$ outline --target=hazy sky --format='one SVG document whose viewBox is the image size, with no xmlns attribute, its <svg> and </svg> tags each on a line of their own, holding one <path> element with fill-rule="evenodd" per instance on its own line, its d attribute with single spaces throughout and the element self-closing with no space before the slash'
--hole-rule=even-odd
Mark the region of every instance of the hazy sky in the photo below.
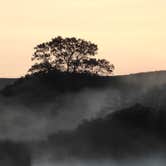
<svg viewBox="0 0 166 166">
<path fill-rule="evenodd" d="M 59 35 L 66 37 L 74 36 L 88 40 L 90 40 L 99 45 L 99 52 L 98 56 L 108 58 L 116 67 L 115 74 L 125 74 L 134 72 L 166 69 L 166 50 L 165 46 L 166 40 L 166 0 L 0 0 L 0 77 L 14 77 L 24 75 L 32 63 L 30 59 L 35 45 L 41 42 L 48 41 L 52 38 Z"/>
</svg>

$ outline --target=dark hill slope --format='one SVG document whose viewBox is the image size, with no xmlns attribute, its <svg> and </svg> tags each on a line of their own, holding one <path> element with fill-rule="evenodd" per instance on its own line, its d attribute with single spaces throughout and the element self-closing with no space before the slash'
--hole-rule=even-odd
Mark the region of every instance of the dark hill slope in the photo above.
<svg viewBox="0 0 166 166">
<path fill-rule="evenodd" d="M 5 88 L 5 86 L 9 85 L 14 83 L 17 79 L 13 78 L 0 78 L 0 90 L 4 88 Z"/>
<path fill-rule="evenodd" d="M 166 84 L 166 71 L 159 71 L 157 72 L 151 72 L 134 74 L 121 76 L 103 77 L 94 75 L 84 74 L 71 73 L 59 72 L 53 72 L 45 74 L 40 74 L 42 73 L 31 75 L 33 76 L 28 76 L 21 78 L 17 80 L 11 85 L 10 85 L 3 89 L 1 94 L 5 96 L 18 96 L 23 94 L 25 96 L 30 93 L 35 95 L 44 95 L 44 93 L 50 93 L 54 91 L 62 93 L 68 92 L 79 91 L 86 88 L 93 89 L 97 88 L 98 89 L 102 89 L 106 87 L 124 89 L 128 90 L 132 90 L 138 88 L 150 88 L 156 86 L 161 86 L 165 84 Z"/>
<path fill-rule="evenodd" d="M 79 105 L 80 102 L 85 101 L 86 105 L 90 103 L 100 103 L 100 106 L 108 107 L 112 110 L 116 110 L 133 105 L 136 103 L 140 103 L 144 105 L 149 106 L 154 105 L 154 107 L 165 107 L 165 102 L 163 102 L 166 98 L 164 91 L 166 90 L 166 71 L 159 71 L 155 72 L 141 73 L 123 76 L 102 77 L 93 75 L 85 74 L 54 72 L 43 74 L 39 73 L 31 76 L 27 76 L 16 81 L 11 85 L 5 87 L 1 92 L 1 101 L 6 100 L 11 102 L 15 104 L 23 104 L 31 107 L 36 106 L 40 108 L 41 104 L 54 103 L 58 104 L 60 99 L 64 104 L 67 103 L 75 104 Z M 79 96 L 76 100 L 81 99 L 77 102 L 73 100 L 73 96 Z"/>
<path fill-rule="evenodd" d="M 23 95 L 25 96 L 29 94 L 30 93 L 34 95 L 38 95 L 51 94 L 51 92 L 55 94 L 54 92 L 59 93 L 72 92 L 79 91 L 86 88 L 102 88 L 107 85 L 108 85 L 109 81 L 109 77 L 102 77 L 93 75 L 85 74 L 70 73 L 60 72 L 50 72 L 52 73 L 42 74 L 43 73 L 36 74 L 29 76 L 24 77 L 19 79 L 11 85 L 10 85 L 6 87 L 2 90 L 1 94 L 8 97 Z"/>
<path fill-rule="evenodd" d="M 166 115 L 165 110 L 156 112 L 156 110 L 146 107 L 140 105 L 136 105 L 130 108 L 122 110 L 106 116 L 106 117 L 84 122 L 74 131 L 70 132 L 65 132 L 50 136 L 49 139 L 48 144 L 54 153 L 58 156 L 69 156 L 85 158 L 90 157 L 111 157 L 116 158 L 131 157 L 135 157 L 153 154 L 154 152 L 156 153 L 166 151 L 166 135 L 165 131 L 166 127 Z"/>
</svg>

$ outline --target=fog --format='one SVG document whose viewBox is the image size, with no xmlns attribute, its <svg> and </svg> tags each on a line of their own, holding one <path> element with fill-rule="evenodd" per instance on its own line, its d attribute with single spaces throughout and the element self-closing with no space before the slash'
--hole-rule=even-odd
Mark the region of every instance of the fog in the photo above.
<svg viewBox="0 0 166 166">
<path fill-rule="evenodd" d="M 78 93 L 68 94 L 62 95 L 55 99 L 50 102 L 48 101 L 45 103 L 33 108 L 26 107 L 25 105 L 21 104 L 18 105 L 12 102 L 12 104 L 6 103 L 1 101 L 0 108 L 1 112 L 0 113 L 0 139 L 3 140 L 7 139 L 17 141 L 23 141 L 42 140 L 47 138 L 47 136 L 52 134 L 60 130 L 67 130 L 76 128 L 80 122 L 84 119 L 88 119 L 96 116 L 96 115 L 105 105 L 105 98 L 107 97 L 107 93 L 104 91 L 95 91 L 85 90 Z"/>
<path fill-rule="evenodd" d="M 112 112 L 123 108 L 128 107 L 138 101 L 139 94 L 135 96 L 136 95 L 130 94 L 124 94 L 116 89 L 107 88 L 100 90 L 86 89 L 80 92 L 76 93 L 70 93 L 61 95 L 57 97 L 53 100 L 42 103 L 38 106 L 32 107 L 28 107 L 22 104 L 6 103 L 1 101 L 0 108 L 1 112 L 0 113 L 0 139 L 3 140 L 7 139 L 17 141 L 25 141 L 40 140 L 47 139 L 47 136 L 55 133 L 61 130 L 71 130 L 76 128 L 82 121 L 86 119 L 90 120 L 100 116 L 100 117 Z"/>
<path fill-rule="evenodd" d="M 43 161 L 37 162 L 32 164 L 32 166 L 165 166 L 166 160 L 163 158 L 155 156 L 153 156 L 149 157 L 140 159 L 131 159 L 116 161 L 108 159 L 103 159 L 101 160 L 97 159 L 93 161 L 89 160 L 83 161 L 82 159 L 81 161 L 77 160 L 59 161 Z"/>
<path fill-rule="evenodd" d="M 6 139 L 14 141 L 24 141 L 45 140 L 48 136 L 53 134 L 61 130 L 72 130 L 76 128 L 83 120 L 88 119 L 88 120 L 104 116 L 114 111 L 129 107 L 137 103 L 145 104 L 148 106 L 155 105 L 155 101 L 157 106 L 162 104 L 166 97 L 164 93 L 165 88 L 166 79 L 161 74 L 160 78 L 157 74 L 152 74 L 152 77 L 149 73 L 150 77 L 136 78 L 133 76 L 125 76 L 118 80 L 122 82 L 120 86 L 124 84 L 126 88 L 113 87 L 110 81 L 110 86 L 98 89 L 88 88 L 83 89 L 77 92 L 69 92 L 60 94 L 50 100 L 45 99 L 45 102 L 39 103 L 36 105 L 30 107 L 20 102 L 17 97 L 5 100 L 1 96 L 0 105 L 0 140 L 4 140 Z M 157 87 L 162 88 L 162 90 L 156 92 Z M 140 88 L 132 88 L 133 85 L 137 87 L 137 83 Z M 33 97 L 28 99 L 29 101 L 33 101 Z M 152 101 L 152 96 L 154 97 Z"/>
<path fill-rule="evenodd" d="M 99 117 L 103 117 L 115 111 L 130 107 L 137 103 L 148 106 L 165 108 L 165 102 L 166 97 L 165 93 L 166 87 L 165 89 L 166 80 L 162 75 L 160 79 L 151 76 L 149 79 L 135 78 L 128 76 L 129 77 L 119 79 L 121 80 L 120 86 L 112 86 L 111 81 L 109 86 L 101 88 L 85 88 L 79 91 L 68 92 L 56 95 L 50 100 L 46 98 L 44 102 L 39 103 L 29 106 L 24 103 L 16 96 L 9 98 L 0 97 L 0 141 L 8 140 L 14 142 L 21 142 L 28 143 L 32 149 L 32 166 L 102 166 L 134 166 L 165 166 L 165 160 L 162 153 L 154 156 L 149 156 L 144 159 L 128 159 L 121 161 L 117 161 L 108 159 L 89 161 L 91 160 L 82 160 L 70 159 L 62 161 L 57 161 L 52 158 L 47 157 L 48 154 L 53 152 L 46 145 L 40 148 L 40 142 L 42 141 L 47 142 L 49 136 L 53 135 L 59 131 L 75 130 L 84 120 L 91 120 Z M 36 96 L 32 96 L 32 98 L 28 98 L 30 104 Z"/>
</svg>

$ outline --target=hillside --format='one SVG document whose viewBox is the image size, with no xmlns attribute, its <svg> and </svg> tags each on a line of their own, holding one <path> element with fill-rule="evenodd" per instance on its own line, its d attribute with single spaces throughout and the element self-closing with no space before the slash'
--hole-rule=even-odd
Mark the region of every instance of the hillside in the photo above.
<svg viewBox="0 0 166 166">
<path fill-rule="evenodd" d="M 28 75 L 19 79 L 15 80 L 16 79 L 1 79 L 1 87 L 4 87 L 1 94 L 5 96 L 25 96 L 30 93 L 36 95 L 43 95 L 46 93 L 51 93 L 51 91 L 54 91 L 62 93 L 78 91 L 80 91 L 87 88 L 92 89 L 102 89 L 107 87 L 112 88 L 126 89 L 129 90 L 135 88 L 149 88 L 157 86 L 161 86 L 165 84 L 166 82 L 166 71 L 158 71 L 154 72 L 140 73 L 121 76 L 103 77 L 99 76 L 86 74 L 82 74 L 59 72 L 51 72 L 47 74 L 35 74 L 31 76 Z M 5 88 L 4 86 L 9 84 L 10 85 Z"/>
<path fill-rule="evenodd" d="M 112 158 L 116 159 L 133 157 L 136 158 L 141 156 L 152 155 L 155 153 L 164 154 L 166 150 L 166 137 L 165 133 L 166 123 L 165 124 L 166 115 L 165 111 L 166 105 L 166 85 L 166 70 L 157 72 L 141 73 L 123 76 L 101 77 L 93 75 L 81 74 L 57 73 L 50 73 L 46 75 L 41 74 L 37 75 L 29 76 L 19 79 L 2 89 L 0 93 L 0 142 L 3 146 L 4 140 L 9 140 L 9 143 L 16 142 L 19 146 L 23 146 L 19 143 L 24 143 L 28 149 L 32 160 L 42 159 L 48 161 L 47 157 L 51 157 L 51 160 L 61 159 L 70 157 L 87 159 L 100 158 Z"/>
<path fill-rule="evenodd" d="M 84 94 L 89 92 L 92 96 L 96 94 L 98 96 L 102 96 L 106 98 L 105 100 L 111 100 L 107 102 L 109 106 L 111 102 L 113 109 L 120 109 L 121 105 L 125 105 L 137 103 L 147 103 L 149 107 L 152 104 L 148 100 L 154 101 L 154 106 L 163 105 L 155 102 L 160 102 L 159 99 L 164 100 L 165 96 L 163 92 L 166 84 L 166 71 L 159 71 L 157 72 L 152 72 L 142 73 L 120 76 L 104 77 L 92 75 L 85 74 L 63 73 L 56 72 L 45 74 L 38 74 L 26 77 L 19 79 L 12 84 L 6 87 L 1 90 L 1 98 L 13 101 L 19 104 L 23 104 L 32 107 L 42 103 L 45 104 L 49 102 L 54 102 L 56 98 L 58 101 L 60 97 L 62 101 L 64 96 L 69 96 L 73 95 L 76 96 L 79 94 Z M 114 108 L 115 103 L 119 103 L 118 108 Z M 154 95 L 158 93 L 159 98 L 155 99 L 157 96 Z M 67 102 L 72 102 L 72 98 Z M 65 104 L 65 98 L 64 101 Z"/>
<path fill-rule="evenodd" d="M 14 78 L 0 78 L 0 90 L 4 88 L 5 88 L 5 86 L 12 84 L 17 80 Z"/>
<path fill-rule="evenodd" d="M 160 71 L 158 72 L 142 73 L 131 75 L 123 76 L 103 77 L 93 76 L 85 74 L 53 73 L 46 75 L 36 75 L 19 79 L 11 85 L 8 86 L 1 91 L 0 100 L 0 106 L 1 114 L 0 119 L 4 124 L 0 124 L 4 126 L 8 132 L 1 135 L 2 138 L 7 137 L 7 138 L 12 136 L 14 140 L 21 139 L 42 139 L 47 136 L 60 130 L 70 130 L 75 129 L 84 119 L 88 120 L 94 118 L 103 117 L 118 110 L 120 110 L 131 107 L 136 104 L 140 104 L 146 107 L 151 107 L 156 110 L 165 109 L 166 107 L 166 96 L 165 92 L 166 88 L 166 71 Z M 16 125 L 17 132 L 13 135 L 10 130 L 14 130 Z M 25 130 L 22 130 L 22 125 L 25 126 Z M 9 120 L 11 124 L 8 124 Z"/>
<path fill-rule="evenodd" d="M 47 147 L 48 150 L 47 153 L 52 153 L 53 157 L 76 158 L 111 158 L 115 159 L 132 158 L 132 157 L 137 158 L 150 155 L 154 153 L 162 153 L 166 152 L 166 133 L 165 135 L 166 124 L 165 120 L 166 118 L 166 114 L 165 110 L 161 110 L 157 112 L 151 108 L 142 106 L 137 104 L 129 108 L 120 110 L 114 113 L 108 115 L 103 118 L 93 119 L 89 121 L 84 121 L 76 130 L 68 132 L 60 132 L 57 134 L 51 135 L 46 143 L 44 143 L 44 146 L 40 145 L 40 150 L 44 152 L 43 148 Z"/>
</svg>

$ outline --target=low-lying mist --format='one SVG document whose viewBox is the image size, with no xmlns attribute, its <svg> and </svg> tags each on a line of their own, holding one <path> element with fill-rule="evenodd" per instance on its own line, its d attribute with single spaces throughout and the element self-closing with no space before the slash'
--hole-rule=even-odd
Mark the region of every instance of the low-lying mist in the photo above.
<svg viewBox="0 0 166 166">
<path fill-rule="evenodd" d="M 147 157 L 139 159 L 131 159 L 121 160 L 117 161 L 108 159 L 98 159 L 91 161 L 93 160 L 73 160 L 73 159 L 65 161 L 46 161 L 48 160 L 42 161 L 44 160 L 37 161 L 32 164 L 32 166 L 165 166 L 166 161 L 164 157 L 158 156 L 150 156 L 152 157 Z"/>
<path fill-rule="evenodd" d="M 75 129 L 83 120 L 88 119 L 88 120 L 93 119 L 97 117 L 102 117 L 110 113 L 120 109 L 130 107 L 136 103 L 140 103 L 145 104 L 148 106 L 154 105 L 154 102 L 157 102 L 155 106 L 161 106 L 165 98 L 164 90 L 165 86 L 166 80 L 163 76 L 158 80 L 156 80 L 156 75 L 155 73 L 154 78 L 152 73 L 148 80 L 145 75 L 142 79 L 142 77 L 131 76 L 117 77 L 115 81 L 110 81 L 110 85 L 102 88 L 85 88 L 79 91 L 75 92 L 68 92 L 60 94 L 54 96 L 50 99 L 45 97 L 42 101 L 37 104 L 30 106 L 20 102 L 17 96 L 7 99 L 0 98 L 0 139 L 3 140 L 7 139 L 15 141 L 20 141 L 45 140 L 48 136 L 53 134 L 61 130 L 68 130 Z M 33 96 L 26 99 L 30 102 L 41 96 Z M 162 100 L 158 99 L 159 95 Z M 153 102 L 152 99 L 152 95 L 153 97 Z M 155 97 L 155 93 L 157 94 Z"/>
<path fill-rule="evenodd" d="M 58 96 L 54 100 L 48 101 L 37 106 L 33 107 L 28 107 L 22 104 L 14 104 L 16 103 L 9 104 L 9 100 L 6 105 L 6 103 L 1 101 L 0 110 L 0 139 L 6 139 L 18 141 L 22 141 L 41 140 L 46 139 L 48 135 L 52 134 L 60 130 L 65 130 L 72 129 L 76 128 L 79 123 L 84 119 L 90 119 L 96 116 L 105 105 L 106 99 L 108 94 L 105 90 L 101 91 L 85 90 L 78 93 L 72 93 Z"/>
<path fill-rule="evenodd" d="M 108 81 L 106 85 L 95 83 L 95 80 L 87 81 L 85 86 L 78 78 L 74 83 L 72 79 L 68 88 L 68 81 L 63 82 L 63 87 L 61 84 L 61 78 L 58 83 L 48 87 L 38 81 L 34 83 L 34 80 L 22 82 L 19 84 L 14 84 L 14 95 L 5 97 L 0 93 L 0 141 L 2 145 L 7 140 L 13 144 L 15 149 L 23 144 L 23 150 L 27 151 L 28 155 L 28 161 L 26 166 L 30 166 L 31 159 L 31 166 L 111 166 L 165 166 L 165 151 L 166 147 L 164 131 L 166 129 L 161 125 L 165 124 L 165 113 L 161 112 L 161 114 L 155 119 L 156 112 L 153 112 L 153 107 L 155 111 L 165 110 L 166 106 L 165 102 L 166 98 L 165 92 L 166 88 L 166 72 L 155 72 L 152 73 L 112 77 L 104 81 Z M 110 157 L 105 159 L 107 152 L 110 155 L 118 157 L 125 156 L 125 160 L 116 160 Z M 4 149 L 8 146 L 10 153 L 5 152 L 9 158 L 15 153 L 11 147 L 5 144 Z M 112 121 L 113 113 L 120 113 L 114 116 L 114 121 Z M 7 95 L 12 92 L 7 88 Z M 124 114 L 120 114 L 125 111 L 125 108 L 129 109 Z M 137 154 L 143 155 L 140 159 Z M 18 155 L 22 154 L 25 153 L 21 151 Z M 137 157 L 131 158 L 132 154 Z M 154 124 L 158 124 L 158 129 Z M 94 160 L 90 156 L 95 156 Z M 58 86 L 62 87 L 60 91 Z M 80 158 L 85 156 L 85 159 Z M 57 160 L 60 158 L 64 160 Z M 140 108 L 137 107 L 141 104 Z M 150 111 L 147 113 L 148 108 Z M 139 108 L 141 113 L 139 114 Z"/>
</svg>

